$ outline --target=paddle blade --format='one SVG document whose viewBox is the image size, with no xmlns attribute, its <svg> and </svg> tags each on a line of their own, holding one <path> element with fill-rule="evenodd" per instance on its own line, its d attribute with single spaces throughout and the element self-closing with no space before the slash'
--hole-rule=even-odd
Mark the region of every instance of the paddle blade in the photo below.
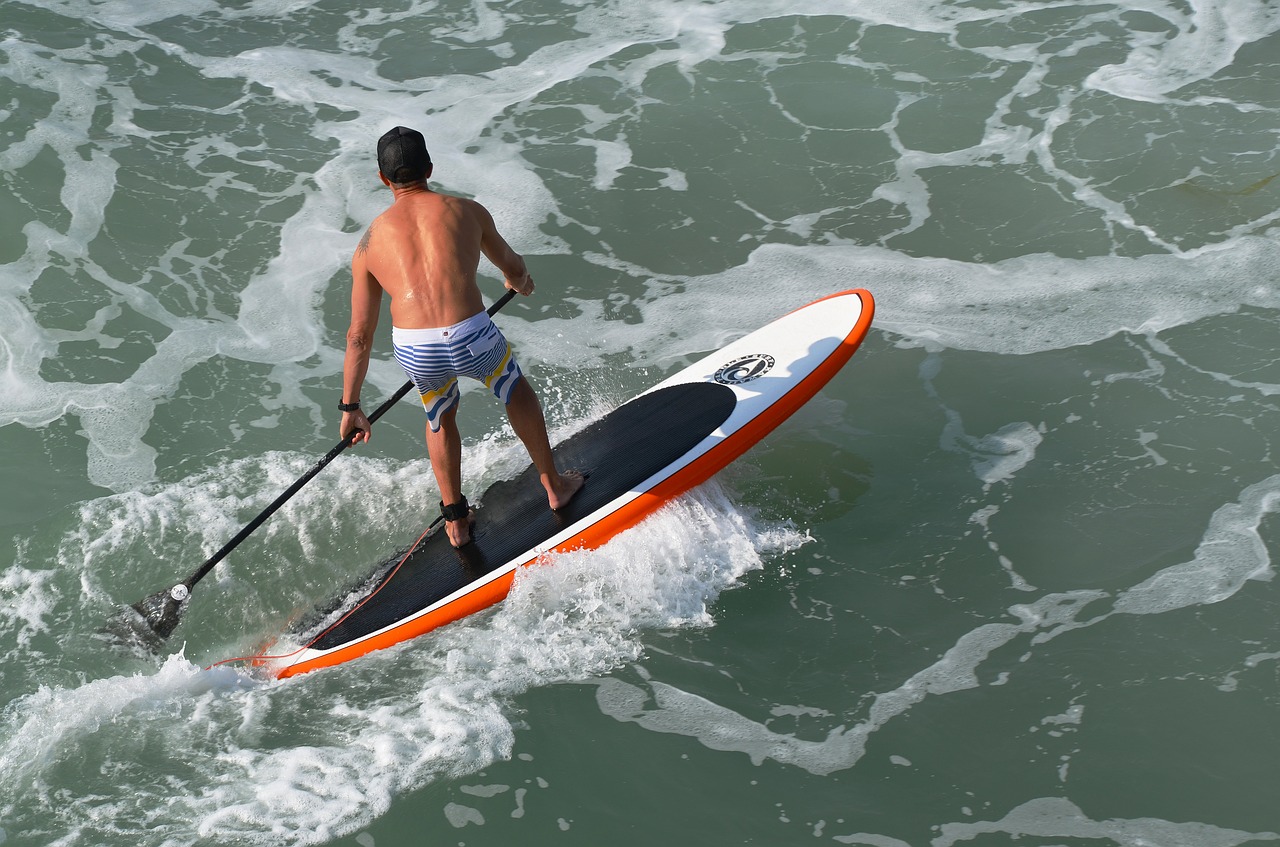
<svg viewBox="0 0 1280 847">
<path fill-rule="evenodd" d="M 172 588 L 159 591 L 124 609 L 107 623 L 104 632 L 123 645 L 142 647 L 152 651 L 158 651 L 180 622 L 186 607 L 189 589 L 182 583 Z"/>
</svg>

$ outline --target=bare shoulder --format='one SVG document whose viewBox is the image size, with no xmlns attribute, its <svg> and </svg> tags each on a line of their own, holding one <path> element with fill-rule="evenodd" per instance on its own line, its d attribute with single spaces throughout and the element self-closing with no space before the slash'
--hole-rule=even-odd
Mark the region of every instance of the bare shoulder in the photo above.
<svg viewBox="0 0 1280 847">
<path fill-rule="evenodd" d="M 372 240 L 373 232 L 379 220 L 375 219 L 366 229 L 356 249 L 355 254 L 358 257 L 362 257 L 368 250 Z"/>
<path fill-rule="evenodd" d="M 460 197 L 455 199 L 459 202 L 459 208 L 465 210 L 465 214 L 478 224 L 484 230 L 488 230 L 493 228 L 494 224 L 492 216 L 488 209 L 479 202 L 473 199 Z"/>
<path fill-rule="evenodd" d="M 390 220 L 394 207 L 390 207 L 375 217 L 366 229 L 357 248 L 357 253 L 361 254 L 368 251 L 378 235 L 392 227 Z"/>
<path fill-rule="evenodd" d="M 438 193 L 436 195 L 441 202 L 469 215 L 488 215 L 487 210 L 477 201 L 471 198 L 448 194 Z"/>
</svg>

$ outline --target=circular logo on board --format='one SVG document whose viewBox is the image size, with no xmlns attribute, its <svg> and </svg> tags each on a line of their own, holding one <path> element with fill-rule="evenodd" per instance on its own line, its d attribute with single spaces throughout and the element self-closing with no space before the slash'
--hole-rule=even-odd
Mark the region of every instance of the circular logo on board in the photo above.
<svg viewBox="0 0 1280 847">
<path fill-rule="evenodd" d="M 765 354 L 753 354 L 736 359 L 721 367 L 714 375 L 714 381 L 723 384 L 732 385 L 741 384 L 757 378 L 768 372 L 775 364 L 774 358 Z"/>
</svg>

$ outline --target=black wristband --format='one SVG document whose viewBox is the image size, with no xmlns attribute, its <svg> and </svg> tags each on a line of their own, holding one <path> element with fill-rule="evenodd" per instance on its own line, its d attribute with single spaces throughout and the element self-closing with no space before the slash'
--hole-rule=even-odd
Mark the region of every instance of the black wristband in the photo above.
<svg viewBox="0 0 1280 847">
<path fill-rule="evenodd" d="M 343 412 L 352 412 L 360 410 L 360 404 L 358 400 L 350 403 L 340 402 L 338 405 L 338 409 Z"/>
</svg>

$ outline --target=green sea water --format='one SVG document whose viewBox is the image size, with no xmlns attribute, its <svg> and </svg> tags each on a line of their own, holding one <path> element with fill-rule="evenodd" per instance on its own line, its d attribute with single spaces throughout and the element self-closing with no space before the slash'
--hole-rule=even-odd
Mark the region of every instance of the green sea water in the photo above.
<svg viewBox="0 0 1280 847">
<path fill-rule="evenodd" d="M 1280 602 L 1271 555 L 1280 543 L 1280 179 L 1280 10 L 1265 0 L 1099 3 L 818 0 L 407 2 L 0 0 L 0 642 L 0 845 L 754 845 L 1225 847 L 1280 844 Z M 560 438 L 698 357 L 809 301 L 856 286 L 875 294 L 877 317 L 863 348 L 816 398 L 731 468 L 599 551 L 569 554 L 524 573 L 503 605 L 345 666 L 279 683 L 234 662 L 419 533 L 438 502 L 415 402 L 400 404 L 211 573 L 162 656 L 123 653 L 98 635 L 113 611 L 190 573 L 336 442 L 351 250 L 391 196 L 377 181 L 374 142 L 396 123 L 427 134 L 438 189 L 479 198 L 530 265 L 538 291 L 499 316 Z M 492 397 L 470 389 L 461 404 L 468 492 L 517 474 L 527 461 Z M 384 316 L 366 393 L 370 406 L 402 384 Z M 493 268 L 482 267 L 487 298 L 502 293 Z"/>
</svg>

